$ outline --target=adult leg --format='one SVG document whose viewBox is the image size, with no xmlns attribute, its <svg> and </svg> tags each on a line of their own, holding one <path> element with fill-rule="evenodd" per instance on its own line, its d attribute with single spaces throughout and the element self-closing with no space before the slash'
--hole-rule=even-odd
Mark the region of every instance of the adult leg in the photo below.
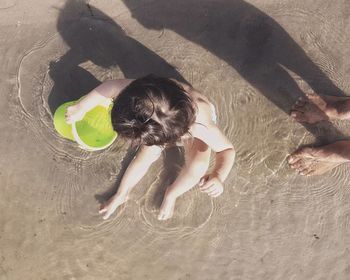
<svg viewBox="0 0 350 280">
<path fill-rule="evenodd" d="M 343 163 L 350 161 L 350 141 L 343 140 L 345 141 L 337 141 L 331 144 L 313 148 L 309 147 L 303 148 L 295 152 L 289 157 L 288 161 L 291 167 L 296 170 L 299 174 L 308 176 L 311 175 L 319 175 L 324 173 Z"/>
<path fill-rule="evenodd" d="M 348 162 L 350 159 L 350 141 L 337 141 L 328 145 L 313 148 L 309 147 L 303 148 L 293 153 L 289 158 L 289 165 L 301 175 L 317 175 L 322 174 L 334 168 L 342 163 Z M 313 124 L 323 120 L 350 119 L 350 97 L 341 97 L 335 96 L 319 95 L 313 92 L 311 92 L 306 94 L 306 98 L 302 98 L 297 101 L 293 107 L 291 115 L 298 122 Z"/>
<path fill-rule="evenodd" d="M 292 108 L 291 116 L 297 121 L 302 123 L 306 123 L 313 124 L 322 121 L 327 120 L 325 121 L 340 119 L 350 119 L 350 97 L 346 97 L 330 96 L 317 94 L 313 92 L 308 92 L 305 97 L 301 97 L 294 105 Z"/>
</svg>

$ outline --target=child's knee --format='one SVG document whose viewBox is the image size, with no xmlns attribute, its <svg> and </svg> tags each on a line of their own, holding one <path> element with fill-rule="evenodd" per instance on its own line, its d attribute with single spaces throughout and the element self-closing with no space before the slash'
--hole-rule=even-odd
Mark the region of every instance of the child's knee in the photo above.
<svg viewBox="0 0 350 280">
<path fill-rule="evenodd" d="M 158 146 L 143 146 L 141 149 L 140 153 L 141 153 L 152 163 L 159 159 L 162 153 L 162 148 Z"/>
<path fill-rule="evenodd" d="M 195 178 L 199 180 L 201 178 L 205 175 L 209 167 L 209 161 L 199 161 L 201 162 L 197 162 L 191 167 L 192 174 Z"/>
<path fill-rule="evenodd" d="M 158 151 L 154 153 L 149 155 L 149 159 L 151 163 L 153 163 L 158 160 L 161 155 L 161 152 L 158 152 Z"/>
</svg>

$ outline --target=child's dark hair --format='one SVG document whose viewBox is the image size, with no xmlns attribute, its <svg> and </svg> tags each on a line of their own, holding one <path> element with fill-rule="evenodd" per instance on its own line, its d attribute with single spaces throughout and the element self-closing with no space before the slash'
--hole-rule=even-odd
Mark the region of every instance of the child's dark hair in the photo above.
<svg viewBox="0 0 350 280">
<path fill-rule="evenodd" d="M 113 128 L 121 137 L 132 140 L 133 142 L 138 141 L 138 144 L 149 145 L 157 145 L 162 146 L 166 144 L 173 144 L 189 131 L 190 126 L 194 123 L 196 111 L 195 105 L 192 99 L 182 86 L 171 79 L 148 75 L 148 76 L 138 79 L 129 84 L 118 96 L 115 101 L 112 109 L 111 116 Z"/>
</svg>

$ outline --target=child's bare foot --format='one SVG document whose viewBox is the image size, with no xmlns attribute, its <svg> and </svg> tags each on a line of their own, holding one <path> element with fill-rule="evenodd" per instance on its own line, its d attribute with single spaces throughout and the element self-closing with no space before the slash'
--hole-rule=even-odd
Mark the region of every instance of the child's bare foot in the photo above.
<svg viewBox="0 0 350 280">
<path fill-rule="evenodd" d="M 306 147 L 308 148 L 303 148 L 293 153 L 288 159 L 289 165 L 299 173 L 299 174 L 307 176 L 314 175 L 319 175 L 324 173 L 332 169 L 342 163 L 348 162 L 350 158 L 349 156 L 350 146 L 350 141 L 339 141 L 328 145 L 315 148 Z"/>
<path fill-rule="evenodd" d="M 113 214 L 116 209 L 121 205 L 127 201 L 128 196 L 127 194 L 125 195 L 116 195 L 110 198 L 105 204 L 101 205 L 99 212 L 99 214 L 105 213 L 104 214 L 103 219 L 107 219 L 109 218 L 111 214 Z"/>
<path fill-rule="evenodd" d="M 173 216 L 174 212 L 175 205 L 176 199 L 166 195 L 165 196 L 162 203 L 162 204 L 160 208 L 160 212 L 158 216 L 158 220 L 165 220 L 169 219 Z"/>
<path fill-rule="evenodd" d="M 312 124 L 325 120 L 345 119 L 345 118 L 349 117 L 350 109 L 350 97 L 342 97 L 323 95 L 318 95 L 313 92 L 311 93 L 307 93 L 306 97 L 302 97 L 294 104 L 292 108 L 291 115 L 296 121 L 303 123 L 307 123 Z"/>
</svg>

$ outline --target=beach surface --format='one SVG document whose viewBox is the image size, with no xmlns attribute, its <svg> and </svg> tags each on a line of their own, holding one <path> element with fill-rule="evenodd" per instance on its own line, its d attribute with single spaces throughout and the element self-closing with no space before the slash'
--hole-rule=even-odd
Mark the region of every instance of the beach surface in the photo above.
<svg viewBox="0 0 350 280">
<path fill-rule="evenodd" d="M 350 136 L 350 121 L 323 122 L 314 126 L 304 126 L 292 120 L 289 113 L 294 102 L 308 91 L 334 95 L 350 95 L 350 2 L 346 0 L 295 1 L 291 0 L 139 0 L 41 1 L 1 0 L 0 5 L 0 188 L 0 280 L 34 279 L 39 280 L 97 279 L 102 280 L 217 280 L 344 280 L 350 279 L 350 198 L 349 165 L 344 164 L 322 176 L 302 177 L 291 170 L 286 160 L 289 154 L 301 146 L 326 144 Z M 136 152 L 120 139 L 105 151 L 85 152 L 75 143 L 60 137 L 54 130 L 52 114 L 60 104 L 81 97 L 105 80 L 120 78 L 138 78 L 149 73 L 170 77 L 189 82 L 210 99 L 216 107 L 219 126 L 232 142 L 237 152 L 234 168 L 225 183 L 224 194 L 212 200 L 196 187 L 177 200 L 174 217 L 168 221 L 158 221 L 157 216 L 164 191 L 175 178 L 183 163 L 182 149 L 170 149 L 157 161 L 131 194 L 128 202 L 106 221 L 98 213 L 100 205 L 116 191 L 121 175 Z"/>
</svg>

